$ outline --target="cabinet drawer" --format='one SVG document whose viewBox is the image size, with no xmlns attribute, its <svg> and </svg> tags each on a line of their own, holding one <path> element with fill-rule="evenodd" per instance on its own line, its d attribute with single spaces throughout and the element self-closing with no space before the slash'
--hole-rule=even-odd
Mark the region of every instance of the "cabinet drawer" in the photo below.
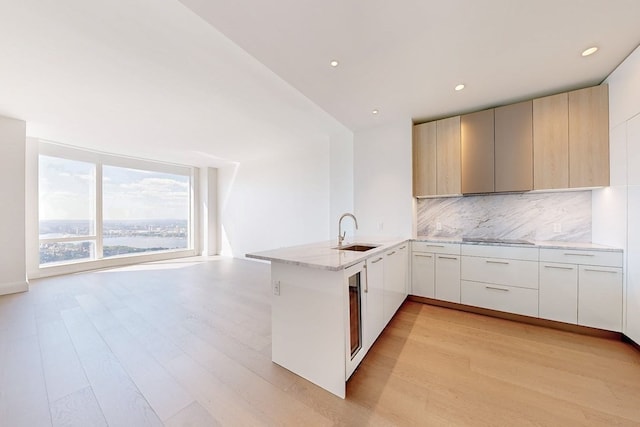
<svg viewBox="0 0 640 427">
<path fill-rule="evenodd" d="M 467 280 L 471 281 L 505 285 L 534 289 L 538 289 L 538 262 L 507 259 L 462 256 L 461 276 L 462 280 Z"/>
<path fill-rule="evenodd" d="M 614 331 L 622 331 L 623 293 L 622 268 L 580 266 L 578 275 L 579 279 L 578 298 L 578 324 L 591 327 Z"/>
<path fill-rule="evenodd" d="M 535 317 L 538 317 L 538 291 L 534 289 L 529 289 L 467 281 L 463 280 L 461 283 L 461 304 L 476 306 L 506 312 Z"/>
<path fill-rule="evenodd" d="M 463 244 L 461 251 L 462 255 L 497 258 L 505 258 L 519 260 L 538 261 L 539 253 L 538 248 L 534 247 L 503 246 L 493 245 Z"/>
<path fill-rule="evenodd" d="M 445 254 L 449 254 L 460 255 L 460 244 L 444 243 L 435 242 L 413 241 L 412 244 L 412 248 L 413 252 L 425 252 Z"/>
<path fill-rule="evenodd" d="M 593 265 L 613 267 L 622 267 L 623 259 L 623 252 L 585 250 L 559 249 L 540 249 L 540 261 L 560 263 L 566 263 L 588 265 Z"/>
</svg>

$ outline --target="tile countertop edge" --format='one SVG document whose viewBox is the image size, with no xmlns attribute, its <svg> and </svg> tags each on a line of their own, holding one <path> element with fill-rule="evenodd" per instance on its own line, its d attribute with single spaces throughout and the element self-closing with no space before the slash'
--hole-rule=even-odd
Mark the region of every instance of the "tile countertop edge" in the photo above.
<svg viewBox="0 0 640 427">
<path fill-rule="evenodd" d="M 460 238 L 450 237 L 418 237 L 410 240 L 413 241 L 420 242 L 443 243 L 457 244 L 474 245 L 503 246 L 522 247 L 546 249 L 558 249 L 581 250 L 595 250 L 613 252 L 624 252 L 622 248 L 615 247 L 599 244 L 583 242 L 546 241 L 532 241 L 533 245 L 521 244 L 495 243 L 491 242 L 470 242 L 464 241 Z"/>
<path fill-rule="evenodd" d="M 373 249 L 364 252 L 350 251 L 341 251 L 336 249 L 337 243 L 333 241 L 327 241 L 289 247 L 285 247 L 271 250 L 245 254 L 246 258 L 289 264 L 303 267 L 333 271 L 338 271 L 346 269 L 375 255 L 410 241 L 410 238 L 391 238 L 387 239 L 375 238 L 358 238 L 356 242 L 344 242 L 343 247 L 353 244 L 378 245 Z M 347 258 L 342 261 L 341 256 Z"/>
</svg>

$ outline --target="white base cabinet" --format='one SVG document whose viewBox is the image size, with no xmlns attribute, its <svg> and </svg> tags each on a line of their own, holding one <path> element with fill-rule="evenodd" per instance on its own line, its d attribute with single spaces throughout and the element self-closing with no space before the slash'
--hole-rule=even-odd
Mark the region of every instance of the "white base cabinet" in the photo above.
<svg viewBox="0 0 640 427">
<path fill-rule="evenodd" d="M 485 308 L 500 311 L 528 316 L 537 317 L 538 313 L 538 294 L 537 290 L 517 287 L 469 281 L 462 280 L 462 300 L 463 304 Z"/>
<path fill-rule="evenodd" d="M 586 250 L 540 249 L 540 294 L 539 309 L 541 318 L 619 332 L 622 331 L 623 289 L 622 252 Z"/>
<path fill-rule="evenodd" d="M 460 244 L 435 243 L 423 242 L 412 242 L 411 294 L 422 297 L 433 298 L 460 303 Z"/>
<path fill-rule="evenodd" d="M 407 285 L 408 255 L 408 242 L 401 245 L 386 252 L 384 256 L 384 283 L 383 281 L 384 292 L 383 299 L 385 324 L 389 322 L 397 310 L 402 304 L 406 298 L 408 293 Z"/>
<path fill-rule="evenodd" d="M 623 299 L 622 276 L 622 268 L 591 266 L 579 266 L 578 323 L 580 325 L 615 331 L 622 331 L 622 307 Z"/>
<path fill-rule="evenodd" d="M 577 323 L 578 311 L 578 269 L 576 265 L 541 262 L 539 268 L 539 275 L 540 279 L 539 290 L 539 317 L 545 319 L 575 324 Z"/>
</svg>

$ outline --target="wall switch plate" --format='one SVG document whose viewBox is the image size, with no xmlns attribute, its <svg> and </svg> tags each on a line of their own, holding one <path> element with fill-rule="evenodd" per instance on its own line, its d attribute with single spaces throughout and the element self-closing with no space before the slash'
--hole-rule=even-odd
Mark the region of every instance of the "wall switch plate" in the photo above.
<svg viewBox="0 0 640 427">
<path fill-rule="evenodd" d="M 275 281 L 273 284 L 273 294 L 277 296 L 281 295 L 280 294 L 280 281 Z"/>
<path fill-rule="evenodd" d="M 558 233 L 562 232 L 562 228 L 561 223 L 554 223 L 553 225 L 553 229 L 554 233 Z"/>
<path fill-rule="evenodd" d="M 436 230 L 441 231 L 442 229 L 442 223 L 440 222 L 436 222 Z"/>
</svg>

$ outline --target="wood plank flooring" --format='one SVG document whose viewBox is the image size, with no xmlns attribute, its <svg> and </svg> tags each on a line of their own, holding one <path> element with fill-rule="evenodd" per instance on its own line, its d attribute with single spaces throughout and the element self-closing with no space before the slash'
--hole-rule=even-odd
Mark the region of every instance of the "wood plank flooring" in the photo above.
<svg viewBox="0 0 640 427">
<path fill-rule="evenodd" d="M 0 426 L 257 426 L 268 425 L 321 426 L 456 425 L 465 426 L 640 426 L 640 352 L 629 344 L 407 301 L 392 320 L 347 385 L 347 400 L 339 399 L 271 362 L 269 265 L 261 263 L 220 258 L 192 258 L 32 281 L 30 292 L 0 297 Z"/>
</svg>

